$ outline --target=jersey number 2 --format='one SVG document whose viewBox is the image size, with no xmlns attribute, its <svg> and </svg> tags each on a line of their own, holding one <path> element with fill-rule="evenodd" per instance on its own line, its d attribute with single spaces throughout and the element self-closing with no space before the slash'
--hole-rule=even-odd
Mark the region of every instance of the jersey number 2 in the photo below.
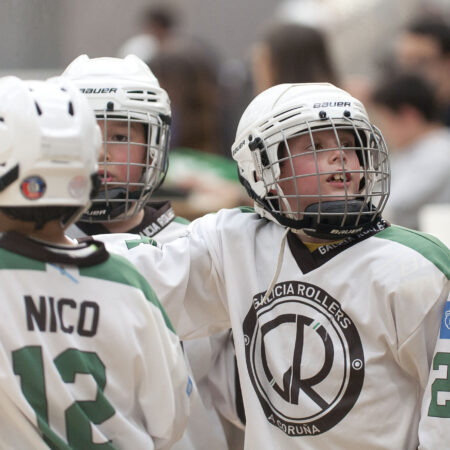
<svg viewBox="0 0 450 450">
<path fill-rule="evenodd" d="M 438 405 L 438 392 L 443 392 L 450 393 L 450 353 L 437 352 L 433 361 L 433 369 L 436 370 L 441 366 L 447 366 L 447 378 L 437 378 L 433 383 L 431 389 L 432 392 L 428 415 L 432 417 L 450 418 L 450 402 L 448 399 L 444 405 Z"/>
<path fill-rule="evenodd" d="M 115 411 L 102 393 L 106 383 L 106 375 L 104 365 L 96 353 L 82 351 L 75 349 L 67 349 L 55 358 L 53 362 L 62 379 L 66 383 L 74 383 L 76 374 L 91 374 L 98 387 L 95 401 L 75 401 L 65 412 L 66 433 L 69 446 L 64 443 L 51 429 L 48 422 L 48 407 L 45 383 L 42 350 L 40 346 L 29 346 L 12 352 L 14 374 L 21 377 L 21 388 L 25 397 L 36 413 L 39 427 L 43 433 L 45 442 L 53 449 L 82 448 L 88 450 L 109 450 L 115 448 L 110 442 L 102 443 L 92 443 L 91 423 L 100 424 L 114 415 Z"/>
</svg>

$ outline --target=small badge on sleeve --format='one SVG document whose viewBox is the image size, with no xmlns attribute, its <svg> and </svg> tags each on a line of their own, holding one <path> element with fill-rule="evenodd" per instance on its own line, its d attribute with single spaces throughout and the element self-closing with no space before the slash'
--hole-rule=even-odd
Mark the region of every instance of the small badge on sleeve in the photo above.
<svg viewBox="0 0 450 450">
<path fill-rule="evenodd" d="M 447 301 L 446 304 L 443 315 L 442 320 L 440 331 L 440 339 L 450 339 L 450 301 Z"/>
<path fill-rule="evenodd" d="M 46 188 L 46 183 L 41 177 L 37 176 L 30 176 L 23 180 L 21 184 L 21 191 L 25 198 L 31 200 L 35 200 L 39 199 L 44 195 Z"/>
<path fill-rule="evenodd" d="M 186 393 L 189 398 L 191 394 L 193 389 L 193 384 L 192 380 L 190 376 L 188 376 L 188 379 L 186 387 Z"/>
</svg>

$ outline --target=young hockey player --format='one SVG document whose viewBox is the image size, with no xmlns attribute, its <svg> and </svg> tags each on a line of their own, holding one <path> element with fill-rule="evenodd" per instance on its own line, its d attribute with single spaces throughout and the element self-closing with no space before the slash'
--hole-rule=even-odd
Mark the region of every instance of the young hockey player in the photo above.
<svg viewBox="0 0 450 450">
<path fill-rule="evenodd" d="M 170 103 L 167 93 L 162 89 L 147 65 L 134 55 L 130 55 L 125 58 L 97 58 L 91 59 L 86 55 L 81 55 L 68 66 L 62 75 L 76 84 L 85 95 L 94 110 L 102 133 L 103 145 L 99 158 L 99 172 L 102 182 L 99 193 L 92 201 L 92 205 L 75 225 L 69 229 L 69 234 L 74 237 L 90 236 L 95 234 L 125 232 L 151 237 L 158 233 L 160 238 L 170 227 L 171 233 L 179 234 L 180 223 L 186 225 L 187 221 L 177 218 L 168 202 L 158 203 L 148 203 L 151 194 L 161 183 L 166 173 L 171 116 Z"/>
<path fill-rule="evenodd" d="M 50 81 L 22 81 L 15 77 L 0 79 L 0 251 L 0 396 L 0 439 L 2 448 L 15 449 L 131 449 L 169 448 L 182 436 L 189 411 L 190 380 L 179 341 L 151 288 L 131 264 L 121 257 L 109 254 L 101 242 L 75 245 L 63 232 L 88 206 L 91 194 L 98 185 L 97 158 L 101 137 L 93 112 L 77 87 L 62 79 Z"/>
<path fill-rule="evenodd" d="M 383 448 L 422 449 L 444 448 L 448 445 L 449 407 L 449 354 L 432 357 L 440 321 L 449 293 L 450 259 L 448 249 L 432 237 L 386 223 L 381 216 L 389 191 L 388 152 L 381 133 L 370 123 L 363 105 L 344 91 L 329 84 L 280 84 L 264 91 L 251 102 L 241 117 L 232 151 L 243 184 L 255 201 L 255 211 L 223 210 L 192 222 L 185 236 L 161 247 L 140 245 L 129 251 L 128 257 L 153 284 L 182 338 L 197 336 L 232 325 L 247 422 L 245 444 L 247 449 L 379 449 Z"/>
<path fill-rule="evenodd" d="M 189 222 L 176 216 L 169 202 L 151 202 L 151 195 L 163 180 L 167 166 L 171 113 L 169 98 L 147 65 L 133 54 L 123 58 L 90 58 L 85 54 L 74 60 L 64 71 L 63 76 L 69 78 L 84 94 L 95 112 L 103 137 L 103 146 L 99 159 L 99 174 L 102 180 L 101 188 L 91 207 L 76 224 L 69 228 L 68 234 L 76 239 L 103 234 L 102 240 L 106 242 L 122 242 L 124 232 L 134 245 L 152 236 L 159 242 L 167 242 L 182 234 Z M 198 391 L 194 388 L 191 398 L 191 414 L 185 435 L 173 448 L 182 450 L 227 449 L 227 443 L 222 424 L 214 406 L 230 421 L 242 427 L 235 405 L 235 355 L 231 336 L 228 330 L 218 335 L 208 338 L 187 341 L 183 344 L 190 363 Z"/>
</svg>

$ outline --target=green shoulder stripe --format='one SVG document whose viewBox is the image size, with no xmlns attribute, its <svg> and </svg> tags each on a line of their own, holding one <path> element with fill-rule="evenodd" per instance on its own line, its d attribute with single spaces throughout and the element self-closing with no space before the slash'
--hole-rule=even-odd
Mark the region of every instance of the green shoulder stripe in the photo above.
<svg viewBox="0 0 450 450">
<path fill-rule="evenodd" d="M 241 212 L 246 213 L 255 213 L 255 211 L 253 207 L 247 206 L 239 206 L 238 208 Z"/>
<path fill-rule="evenodd" d="M 445 274 L 447 278 L 450 278 L 450 252 L 446 245 L 433 236 L 431 235 L 402 227 L 393 225 L 376 234 L 375 237 L 391 240 L 406 246 L 418 252 L 436 266 L 439 270 Z"/>
<path fill-rule="evenodd" d="M 137 239 L 125 240 L 125 244 L 129 250 L 136 247 L 141 244 L 145 244 L 149 245 L 158 246 L 158 242 L 153 239 L 145 236 L 141 236 L 141 237 Z"/>
<path fill-rule="evenodd" d="M 173 327 L 165 311 L 155 293 L 145 279 L 130 262 L 120 255 L 110 254 L 110 257 L 104 263 L 89 267 L 80 268 L 80 275 L 82 276 L 96 278 L 119 283 L 131 286 L 140 289 L 151 303 L 161 310 L 164 319 L 167 326 L 171 331 L 175 332 Z"/>
<path fill-rule="evenodd" d="M 176 216 L 172 221 L 180 224 L 187 225 L 191 223 L 189 220 L 182 217 Z"/>
<path fill-rule="evenodd" d="M 46 266 L 44 262 L 37 261 L 33 259 L 14 253 L 4 249 L 0 249 L 0 270 L 3 269 L 16 270 L 14 269 L 31 270 L 37 270 L 44 271 L 46 270 Z"/>
</svg>

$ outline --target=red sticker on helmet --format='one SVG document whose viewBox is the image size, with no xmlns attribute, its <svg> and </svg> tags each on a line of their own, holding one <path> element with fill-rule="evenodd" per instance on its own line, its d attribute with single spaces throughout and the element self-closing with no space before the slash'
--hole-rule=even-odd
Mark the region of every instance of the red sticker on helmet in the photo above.
<svg viewBox="0 0 450 450">
<path fill-rule="evenodd" d="M 28 199 L 32 200 L 36 200 L 40 198 L 44 195 L 46 188 L 46 184 L 44 180 L 38 176 L 32 176 L 25 179 L 21 184 L 21 190 L 23 195 Z"/>
</svg>

